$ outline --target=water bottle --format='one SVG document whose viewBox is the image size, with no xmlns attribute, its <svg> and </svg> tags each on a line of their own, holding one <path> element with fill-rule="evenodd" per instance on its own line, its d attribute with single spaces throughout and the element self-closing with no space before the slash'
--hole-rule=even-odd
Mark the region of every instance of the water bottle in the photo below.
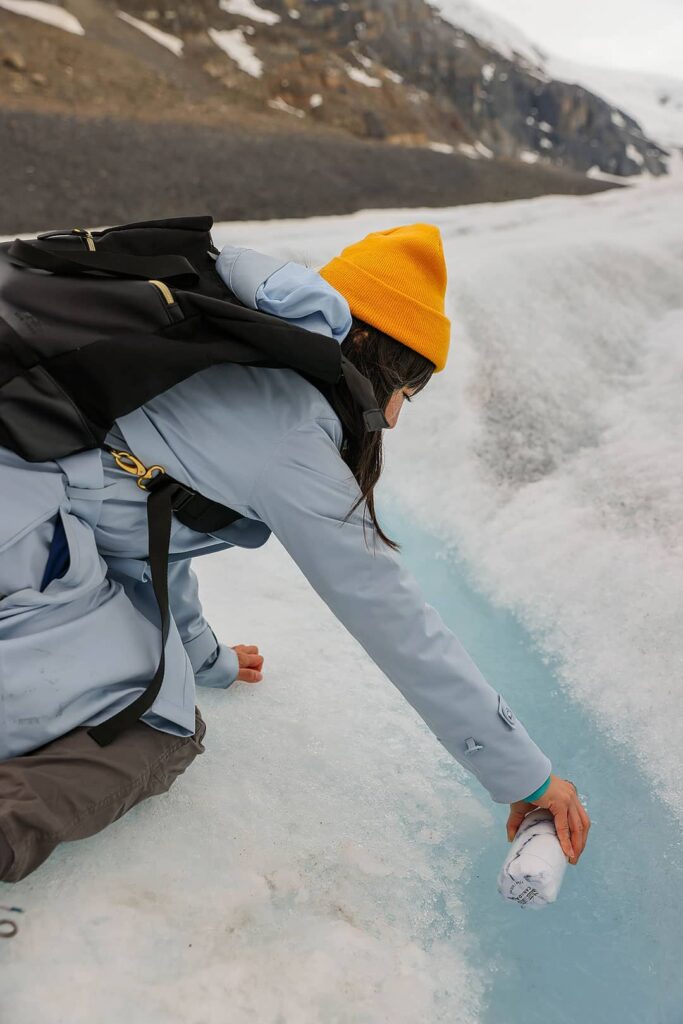
<svg viewBox="0 0 683 1024">
<path fill-rule="evenodd" d="M 557 836 L 552 813 L 545 808 L 536 808 L 525 816 L 516 833 L 498 877 L 498 891 L 504 899 L 516 903 L 521 907 L 538 909 L 556 901 L 561 886 L 568 861 Z"/>
</svg>

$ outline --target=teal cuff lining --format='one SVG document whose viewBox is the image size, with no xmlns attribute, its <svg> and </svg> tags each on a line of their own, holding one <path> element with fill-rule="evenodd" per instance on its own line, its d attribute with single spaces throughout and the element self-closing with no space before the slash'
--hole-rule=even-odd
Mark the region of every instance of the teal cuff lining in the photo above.
<svg viewBox="0 0 683 1024">
<path fill-rule="evenodd" d="M 545 792 L 549 785 L 551 780 L 550 775 L 547 780 L 535 791 L 529 796 L 523 799 L 527 802 L 532 801 L 538 798 Z"/>
</svg>

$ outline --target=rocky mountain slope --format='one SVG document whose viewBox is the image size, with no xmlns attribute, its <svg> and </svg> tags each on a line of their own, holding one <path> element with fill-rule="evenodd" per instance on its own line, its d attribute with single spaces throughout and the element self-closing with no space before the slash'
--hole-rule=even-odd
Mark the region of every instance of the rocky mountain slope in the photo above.
<svg viewBox="0 0 683 1024">
<path fill-rule="evenodd" d="M 593 67 L 554 57 L 547 63 L 554 77 L 567 82 L 577 82 L 629 112 L 636 120 L 647 134 L 667 149 L 683 150 L 683 78 L 626 71 L 620 69 Z"/>
<path fill-rule="evenodd" d="M 433 149 L 484 162 L 500 158 L 592 175 L 662 174 L 666 169 L 666 150 L 648 138 L 630 114 L 576 84 L 557 81 L 545 70 L 542 54 L 513 33 L 493 35 L 481 28 L 480 11 L 465 0 L 273 0 L 64 0 L 64 7 L 35 0 L 0 0 L 0 93 L 5 109 L 131 118 L 162 123 L 170 121 L 219 126 L 263 127 L 278 124 L 293 134 L 326 129 L 384 143 Z"/>
</svg>

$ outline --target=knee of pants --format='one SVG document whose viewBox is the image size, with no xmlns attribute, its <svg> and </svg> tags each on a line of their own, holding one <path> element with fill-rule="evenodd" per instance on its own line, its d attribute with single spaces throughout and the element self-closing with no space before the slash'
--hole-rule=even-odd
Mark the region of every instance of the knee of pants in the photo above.
<svg viewBox="0 0 683 1024">
<path fill-rule="evenodd" d="M 12 882 L 20 881 L 42 864 L 59 844 L 95 835 L 139 803 L 152 796 L 164 793 L 205 748 L 202 742 L 207 727 L 196 707 L 194 735 L 184 738 L 173 737 L 139 722 L 107 748 L 98 748 L 82 727 L 32 753 L 0 764 L 0 880 Z"/>
</svg>

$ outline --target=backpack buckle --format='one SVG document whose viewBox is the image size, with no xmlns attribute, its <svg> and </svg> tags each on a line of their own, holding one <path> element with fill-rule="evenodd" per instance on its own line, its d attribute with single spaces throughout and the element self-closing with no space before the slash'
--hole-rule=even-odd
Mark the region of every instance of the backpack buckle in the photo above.
<svg viewBox="0 0 683 1024">
<path fill-rule="evenodd" d="M 165 487 L 170 488 L 171 507 L 174 512 L 178 512 L 185 508 L 197 495 L 197 492 L 187 487 L 176 480 L 166 475 L 165 471 L 161 470 L 161 472 L 150 477 L 141 484 L 142 488 L 148 493 L 153 493 Z M 151 467 L 151 469 L 160 469 L 160 467 Z"/>
<path fill-rule="evenodd" d="M 138 487 L 144 491 L 148 491 L 151 489 L 151 485 L 157 480 L 166 475 L 165 468 L 155 465 L 146 469 L 143 475 L 138 477 L 136 481 Z"/>
<path fill-rule="evenodd" d="M 175 489 L 172 496 L 172 507 L 174 512 L 182 511 L 196 496 L 196 492 L 177 481 L 173 481 L 175 485 Z"/>
</svg>

